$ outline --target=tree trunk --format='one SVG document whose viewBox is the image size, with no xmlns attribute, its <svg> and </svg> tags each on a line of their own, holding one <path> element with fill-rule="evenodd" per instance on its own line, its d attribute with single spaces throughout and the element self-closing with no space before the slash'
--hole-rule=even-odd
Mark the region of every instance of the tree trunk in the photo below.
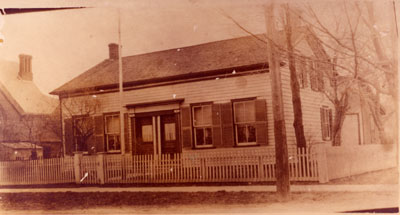
<svg viewBox="0 0 400 215">
<path fill-rule="evenodd" d="M 334 105 L 335 107 L 335 114 L 332 134 L 333 138 L 332 143 L 333 146 L 340 146 L 341 144 L 341 130 L 344 122 L 345 116 L 348 106 L 348 96 L 347 91 L 340 100 L 337 100 Z"/>
<path fill-rule="evenodd" d="M 285 8 L 286 16 L 286 24 L 285 28 L 286 36 L 287 47 L 288 51 L 287 50 L 289 64 L 290 76 L 290 83 L 292 95 L 292 100 L 294 116 L 294 122 L 293 124 L 295 132 L 297 147 L 306 147 L 306 142 L 304 132 L 301 101 L 300 90 L 299 84 L 297 76 L 296 67 L 292 42 L 292 33 L 291 14 L 289 10 L 289 6 L 287 4 Z"/>
</svg>

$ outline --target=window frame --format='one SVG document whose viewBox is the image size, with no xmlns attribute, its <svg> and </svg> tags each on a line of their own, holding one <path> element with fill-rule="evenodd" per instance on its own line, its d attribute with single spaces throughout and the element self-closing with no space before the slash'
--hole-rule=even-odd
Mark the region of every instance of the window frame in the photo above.
<svg viewBox="0 0 400 215">
<path fill-rule="evenodd" d="M 250 146 L 257 145 L 257 130 L 256 123 L 257 125 L 256 116 L 256 98 L 248 98 L 244 99 L 239 99 L 233 100 L 231 101 L 233 108 L 232 106 L 233 118 L 233 123 L 235 134 L 235 145 L 238 146 Z M 243 122 L 236 122 L 236 113 L 237 113 L 236 109 L 235 104 L 241 103 L 245 104 L 247 102 L 253 102 L 254 104 L 254 120 L 253 122 L 249 121 Z M 245 142 L 239 143 L 238 133 L 238 125 L 246 125 L 246 138 L 247 142 Z M 255 131 L 255 141 L 253 142 L 248 142 L 248 137 L 249 139 L 248 132 L 248 126 L 251 125 L 254 127 Z"/>
<path fill-rule="evenodd" d="M 320 109 L 323 115 L 320 116 L 321 124 L 321 136 L 323 141 L 330 141 L 333 139 L 332 134 L 332 123 L 330 119 L 330 113 L 332 110 L 332 109 L 326 106 L 322 106 Z M 325 133 L 324 134 L 324 129 L 326 129 Z M 326 135 L 327 134 L 329 135 Z"/>
<path fill-rule="evenodd" d="M 103 115 L 104 119 L 104 131 L 105 147 L 105 151 L 108 152 L 121 152 L 121 133 L 120 118 L 120 114 L 118 113 L 109 113 Z M 108 131 L 107 122 L 108 122 L 107 119 L 108 118 L 111 117 L 111 118 L 116 117 L 118 120 L 118 132 L 113 133 L 109 133 Z M 119 145 L 119 149 L 114 149 L 110 150 L 109 147 L 109 135 L 111 136 L 118 137 Z"/>
<path fill-rule="evenodd" d="M 205 102 L 205 103 L 201 103 L 193 104 L 191 106 L 192 127 L 193 137 L 193 143 L 194 148 L 212 148 L 214 147 L 213 134 L 212 109 L 213 102 Z M 209 106 L 210 110 L 210 123 L 205 125 L 196 125 L 195 123 L 196 117 L 195 119 L 195 114 L 194 109 L 200 107 L 202 108 L 206 106 Z M 206 129 L 210 129 L 211 131 L 211 144 L 197 145 L 196 129 L 203 129 L 203 133 L 205 134 L 206 133 L 205 131 Z M 204 143 L 206 143 L 206 137 L 204 134 Z M 201 116 L 204 117 L 204 115 Z"/>
<path fill-rule="evenodd" d="M 81 152 L 84 154 L 89 154 L 89 147 L 87 143 L 88 139 L 84 144 L 86 145 L 86 151 L 78 150 L 78 140 L 79 136 L 81 138 L 84 136 L 81 134 L 77 134 L 77 120 L 83 120 L 85 119 L 90 120 L 91 117 L 88 115 L 74 115 L 76 116 L 72 116 L 73 132 L 73 143 L 74 145 L 73 152 Z M 94 123 L 93 126 L 93 130 L 92 137 L 94 134 Z M 89 136 L 88 140 L 90 138 Z"/>
</svg>

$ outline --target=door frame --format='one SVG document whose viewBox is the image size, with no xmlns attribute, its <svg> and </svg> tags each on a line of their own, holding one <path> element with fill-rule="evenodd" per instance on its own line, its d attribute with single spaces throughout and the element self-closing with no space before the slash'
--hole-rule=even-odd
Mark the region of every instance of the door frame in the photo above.
<svg viewBox="0 0 400 215">
<path fill-rule="evenodd" d="M 159 156 L 164 153 L 162 153 L 162 140 L 161 133 L 162 135 L 161 128 L 161 116 L 166 115 L 174 115 L 175 119 L 176 127 L 176 149 L 177 153 L 180 153 L 182 149 L 181 145 L 180 136 L 180 111 L 175 109 L 176 110 L 168 110 L 148 112 L 136 113 L 130 115 L 131 122 L 132 146 L 132 154 L 138 154 L 137 146 L 138 142 L 136 132 L 137 120 L 135 119 L 142 117 L 152 117 L 153 131 L 153 156 Z"/>
</svg>

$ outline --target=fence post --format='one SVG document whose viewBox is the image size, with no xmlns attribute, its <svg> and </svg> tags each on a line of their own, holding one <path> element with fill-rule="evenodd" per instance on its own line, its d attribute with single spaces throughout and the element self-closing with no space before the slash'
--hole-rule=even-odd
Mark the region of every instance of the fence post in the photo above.
<svg viewBox="0 0 400 215">
<path fill-rule="evenodd" d="M 319 145 L 315 145 L 316 155 L 317 159 L 318 173 L 319 182 L 322 183 L 326 183 L 329 181 L 328 172 L 327 157 L 326 152 L 326 148 L 325 144 L 317 144 Z"/>
<path fill-rule="evenodd" d="M 74 170 L 75 180 L 76 184 L 80 184 L 81 176 L 80 171 L 81 173 L 81 168 L 80 170 L 81 165 L 82 153 L 75 153 L 74 156 Z"/>
<path fill-rule="evenodd" d="M 104 163 L 104 154 L 100 153 L 98 154 L 96 154 L 96 167 L 97 177 L 99 181 L 100 184 L 104 184 L 105 182 L 105 174 L 104 168 L 105 170 Z"/>
<path fill-rule="evenodd" d="M 260 181 L 263 181 L 264 177 L 264 169 L 263 162 L 263 158 L 261 154 L 259 154 L 258 157 L 258 177 Z"/>
</svg>

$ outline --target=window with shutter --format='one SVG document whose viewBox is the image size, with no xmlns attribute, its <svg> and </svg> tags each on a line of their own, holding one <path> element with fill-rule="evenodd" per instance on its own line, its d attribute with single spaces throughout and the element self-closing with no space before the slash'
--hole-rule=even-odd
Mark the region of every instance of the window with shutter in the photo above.
<svg viewBox="0 0 400 215">
<path fill-rule="evenodd" d="M 92 136 L 94 133 L 94 127 L 93 118 L 88 116 L 74 116 L 73 119 L 73 126 L 74 146 L 74 151 L 85 152 L 83 153 L 88 153 L 89 149 L 89 140 Z"/>
</svg>

